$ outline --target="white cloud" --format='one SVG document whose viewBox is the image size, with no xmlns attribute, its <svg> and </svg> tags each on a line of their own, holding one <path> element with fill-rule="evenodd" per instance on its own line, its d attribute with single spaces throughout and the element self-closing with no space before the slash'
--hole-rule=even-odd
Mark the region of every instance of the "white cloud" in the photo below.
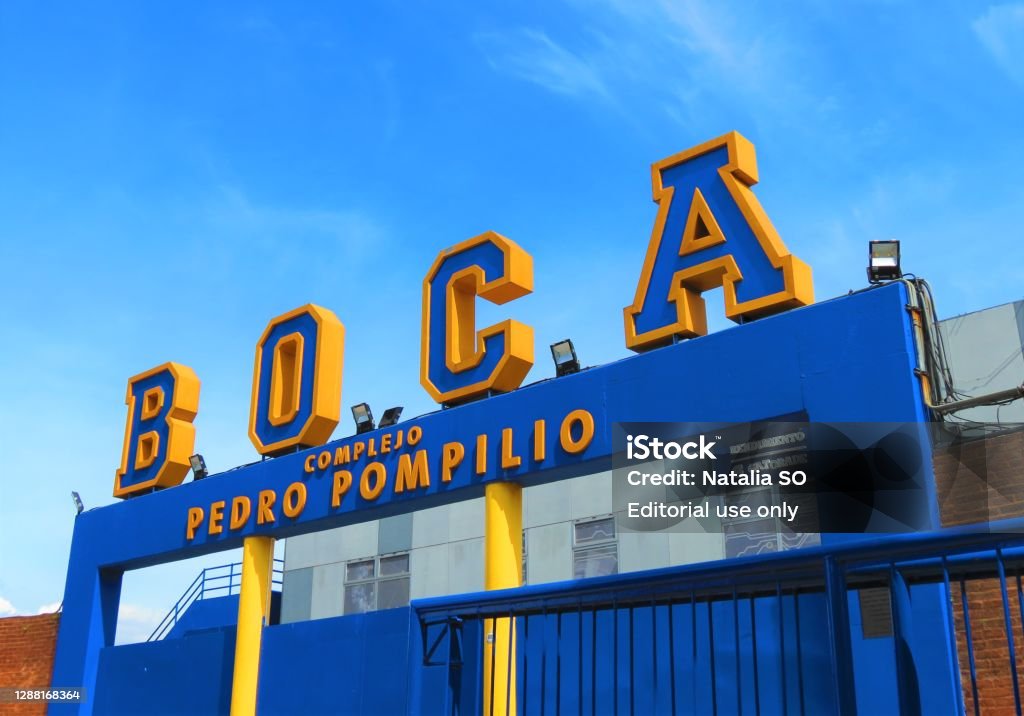
<svg viewBox="0 0 1024 716">
<path fill-rule="evenodd" d="M 555 93 L 573 96 L 594 96 L 607 99 L 608 91 L 596 63 L 567 49 L 555 42 L 543 31 L 527 28 L 522 28 L 508 33 L 487 33 L 477 35 L 475 39 L 492 67 L 496 70 L 542 86 Z"/>
<path fill-rule="evenodd" d="M 804 64 L 785 28 L 777 22 L 778 15 L 758 16 L 747 8 L 742 13 L 718 3 L 693 0 L 683 3 L 666 0 L 651 4 L 606 0 L 606 5 L 617 17 L 616 27 L 633 35 L 635 44 L 647 51 L 645 75 L 657 81 L 689 110 L 706 111 L 706 100 L 712 96 L 719 102 L 732 96 L 756 104 L 763 109 L 794 113 L 807 106 L 811 99 L 795 77 L 807 74 L 793 72 L 793 67 Z"/>
<path fill-rule="evenodd" d="M 62 602 L 55 602 L 51 603 L 45 604 L 39 607 L 36 612 L 37 615 L 55 613 L 61 606 Z"/>
<path fill-rule="evenodd" d="M 1024 3 L 1016 3 L 990 6 L 987 11 L 971 23 L 974 32 L 1002 70 L 1015 82 L 1024 85 L 1024 65 L 1019 61 L 1024 51 Z"/>
<path fill-rule="evenodd" d="M 165 615 L 166 611 L 129 603 L 121 603 L 119 608 L 116 640 L 116 644 L 136 643 L 146 641 Z"/>
<path fill-rule="evenodd" d="M 0 597 L 0 617 L 12 616 L 17 614 L 17 609 L 8 600 L 3 597 Z"/>
<path fill-rule="evenodd" d="M 838 114 L 838 101 L 824 102 L 806 86 L 812 63 L 776 14 L 739 13 L 707 1 L 639 3 L 626 0 L 570 1 L 578 13 L 578 31 L 574 40 L 552 39 L 543 31 L 525 28 L 475 37 L 493 69 L 538 84 L 554 92 L 582 99 L 596 99 L 634 116 L 656 107 L 685 127 L 707 119 L 711 111 L 729 118 L 756 107 L 758 114 L 770 114 L 803 124 Z M 646 124 L 640 116 L 631 117 L 640 126 Z"/>
<path fill-rule="evenodd" d="M 221 281 L 221 291 L 233 281 L 250 282 L 256 270 L 271 287 L 262 297 L 273 302 L 272 296 L 293 296 L 295 284 L 306 287 L 306 296 L 336 295 L 336 284 L 358 274 L 370 263 L 388 252 L 391 238 L 373 212 L 334 206 L 297 206 L 261 202 L 236 185 L 221 184 L 212 192 L 198 221 L 201 227 L 190 247 L 190 258 L 199 265 L 213 267 Z M 232 300 L 222 295 L 219 300 Z"/>
<path fill-rule="evenodd" d="M 634 15 L 635 20 L 647 23 L 658 22 L 666 29 L 665 35 L 693 54 L 705 57 L 709 63 L 728 73 L 743 74 L 757 68 L 752 64 L 758 57 L 759 48 L 757 44 L 746 44 L 741 34 L 736 31 L 734 23 L 725 12 L 716 16 L 711 7 L 700 2 L 677 3 L 661 2 L 655 6 L 659 11 L 647 19 L 636 18 L 632 10 L 621 4 L 616 5 L 617 9 L 627 16 Z"/>
<path fill-rule="evenodd" d="M 385 237 L 381 228 L 374 220 L 360 212 L 330 209 L 285 207 L 260 205 L 252 201 L 245 192 L 234 186 L 222 185 L 207 211 L 208 219 L 215 228 L 244 236 L 248 242 L 257 239 L 264 248 L 273 249 L 282 245 L 293 246 L 297 243 L 303 244 L 326 241 L 342 247 L 349 252 L 357 252 L 368 243 L 378 247 Z"/>
</svg>

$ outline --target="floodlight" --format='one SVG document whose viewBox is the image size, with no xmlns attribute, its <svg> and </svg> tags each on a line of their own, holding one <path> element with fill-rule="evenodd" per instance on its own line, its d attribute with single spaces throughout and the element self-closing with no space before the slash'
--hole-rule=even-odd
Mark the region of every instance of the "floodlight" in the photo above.
<svg viewBox="0 0 1024 716">
<path fill-rule="evenodd" d="M 397 407 L 388 408 L 384 413 L 380 421 L 379 428 L 387 427 L 395 425 L 399 420 L 403 410 L 403 406 L 395 406 Z"/>
<path fill-rule="evenodd" d="M 357 429 L 357 434 L 361 434 L 375 429 L 375 425 L 372 413 L 369 405 L 365 402 L 352 406 L 351 410 Z"/>
<path fill-rule="evenodd" d="M 203 479 L 209 475 L 203 455 L 197 453 L 189 457 L 190 464 L 193 474 L 193 479 L 194 481 Z"/>
<path fill-rule="evenodd" d="M 869 265 L 867 270 L 869 281 L 875 283 L 902 278 L 900 263 L 900 242 L 896 240 L 887 240 L 883 241 L 869 241 Z"/>
<path fill-rule="evenodd" d="M 71 493 L 76 509 L 76 515 L 81 514 L 84 510 L 84 506 L 81 500 L 79 493 L 76 491 L 72 491 Z"/>
<path fill-rule="evenodd" d="M 559 377 L 580 371 L 580 363 L 577 357 L 572 341 L 569 338 L 555 343 L 550 346 L 550 348 L 556 370 L 556 376 Z"/>
</svg>

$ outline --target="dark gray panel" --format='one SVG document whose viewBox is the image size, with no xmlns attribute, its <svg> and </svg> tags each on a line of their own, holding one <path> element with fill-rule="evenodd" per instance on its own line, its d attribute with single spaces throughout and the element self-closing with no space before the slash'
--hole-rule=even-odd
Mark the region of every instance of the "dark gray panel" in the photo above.
<svg viewBox="0 0 1024 716">
<path fill-rule="evenodd" d="M 408 513 L 379 520 L 378 555 L 410 550 L 412 545 L 412 535 L 413 513 Z"/>
<path fill-rule="evenodd" d="M 281 612 L 281 623 L 305 621 L 310 619 L 312 594 L 313 567 L 285 571 L 283 577 Z"/>
</svg>

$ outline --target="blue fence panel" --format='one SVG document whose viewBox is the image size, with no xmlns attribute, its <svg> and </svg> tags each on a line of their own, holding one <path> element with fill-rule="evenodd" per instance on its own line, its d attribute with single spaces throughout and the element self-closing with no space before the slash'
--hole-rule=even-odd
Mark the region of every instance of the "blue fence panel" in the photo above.
<svg viewBox="0 0 1024 716">
<path fill-rule="evenodd" d="M 986 619 L 1001 618 L 1008 657 L 1005 672 L 1017 714 L 1022 709 L 1014 645 L 1024 638 L 1014 612 L 1023 609 L 1018 581 L 1024 562 L 1024 520 L 1009 520 L 982 528 L 966 528 L 820 547 L 772 555 L 495 592 L 422 600 L 412 605 L 426 644 L 437 653 L 446 653 L 446 640 L 461 639 L 462 665 L 425 659 L 419 672 L 465 670 L 468 663 L 481 672 L 484 651 L 497 642 L 479 639 L 479 630 L 494 620 L 511 617 L 516 639 L 514 697 L 522 714 L 898 714 L 964 713 L 958 642 L 966 647 L 973 694 L 965 706 L 980 712 L 969 603 L 964 610 L 964 628 L 958 638 L 952 604 L 972 580 L 998 585 L 999 611 L 987 610 Z M 493 703 L 484 703 L 482 689 L 436 691 L 436 674 L 411 692 L 410 713 L 502 713 L 512 694 L 493 694 Z M 884 612 L 870 617 L 871 630 L 860 613 L 865 590 L 882 590 Z M 473 640 L 464 637 L 471 624 L 478 630 Z"/>
<path fill-rule="evenodd" d="M 1015 649 L 1021 642 L 1021 574 L 1024 564 L 1024 519 L 992 524 L 990 534 L 964 529 L 808 549 L 779 554 L 517 589 L 416 601 L 410 608 L 267 627 L 263 633 L 258 713 L 499 714 L 514 697 L 520 714 L 787 714 L 904 714 L 1020 712 L 1021 700 Z M 221 713 L 229 705 L 235 631 L 222 627 L 170 640 L 103 649 L 95 698 L 96 713 Z M 516 637 L 514 692 L 495 693 L 493 703 L 484 703 L 483 654 L 497 642 L 485 638 L 485 626 L 500 618 Z M 862 602 L 871 590 L 889 612 L 862 618 Z M 1004 659 L 993 659 L 993 635 L 1001 634 Z M 979 643 L 972 622 L 984 619 L 986 643 Z"/>
<path fill-rule="evenodd" d="M 94 714 L 106 716 L 137 716 L 141 714 L 228 714 L 230 710 L 231 684 L 234 662 L 235 628 L 229 627 L 198 634 L 185 638 L 110 647 L 101 650 L 96 693 L 87 696 L 94 701 Z"/>
<path fill-rule="evenodd" d="M 263 631 L 258 698 L 258 712 L 266 715 L 323 714 L 402 714 L 406 712 L 410 675 L 408 659 L 410 652 L 410 609 L 401 608 L 357 615 L 272 626 Z"/>
</svg>

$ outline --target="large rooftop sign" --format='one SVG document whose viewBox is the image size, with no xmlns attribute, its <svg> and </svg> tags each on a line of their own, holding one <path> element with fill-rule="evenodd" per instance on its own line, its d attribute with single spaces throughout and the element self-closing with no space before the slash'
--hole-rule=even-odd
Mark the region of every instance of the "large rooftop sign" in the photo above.
<svg viewBox="0 0 1024 716">
<path fill-rule="evenodd" d="M 534 290 L 532 257 L 511 240 L 490 231 L 441 251 L 424 276 L 420 382 L 437 403 L 452 408 L 330 442 L 340 417 L 345 333 L 340 319 L 328 309 L 308 304 L 271 320 L 256 345 L 248 433 L 261 461 L 179 487 L 188 472 L 195 439 L 194 419 L 200 407 L 198 377 L 186 366 L 169 362 L 129 379 L 125 437 L 113 494 L 126 500 L 81 514 L 76 521 L 52 685 L 95 688 L 100 649 L 112 645 L 123 571 L 231 548 L 244 547 L 232 707 L 242 714 L 254 711 L 262 624 L 267 612 L 272 540 L 485 495 L 485 585 L 488 589 L 518 586 L 521 573 L 521 486 L 562 479 L 611 467 L 613 424 L 626 421 L 741 422 L 800 412 L 819 421 L 862 420 L 917 421 L 923 417 L 903 286 L 896 285 L 753 323 L 700 340 L 671 344 L 707 333 L 703 291 L 722 286 L 727 316 L 739 323 L 813 303 L 810 269 L 787 251 L 750 188 L 758 179 L 752 144 L 734 132 L 660 162 L 653 166 L 654 197 L 658 210 L 632 304 L 624 309 L 626 346 L 643 355 L 520 388 L 534 360 L 533 329 L 515 320 L 515 299 Z M 492 326 L 478 327 L 474 311 L 480 299 L 507 306 L 509 318 Z M 870 383 L 876 392 L 868 397 L 858 386 Z"/>
<path fill-rule="evenodd" d="M 813 302 L 810 267 L 788 252 L 750 187 L 758 181 L 753 144 L 734 132 L 652 165 L 653 196 L 659 207 L 632 304 L 624 309 L 626 346 L 639 352 L 707 332 L 706 308 L 701 293 L 713 288 L 724 287 L 725 315 L 739 323 Z M 442 251 L 426 274 L 423 285 L 420 382 L 435 401 L 448 406 L 518 389 L 535 361 L 533 328 L 511 318 L 482 329 L 475 324 L 477 298 L 504 305 L 534 290 L 532 257 L 513 241 L 489 231 Z M 257 344 L 248 437 L 262 456 L 278 456 L 327 443 L 340 419 L 345 327 L 330 310 L 309 304 L 271 320 Z M 131 378 L 127 393 L 128 414 L 121 464 L 116 474 L 114 496 L 127 497 L 178 485 L 187 474 L 196 434 L 191 424 L 199 409 L 199 382 L 192 369 L 170 362 Z M 305 458 L 307 475 L 342 467 L 335 508 L 356 481 L 362 498 L 374 501 L 384 489 L 411 493 L 437 479 L 448 483 L 456 470 L 487 474 L 488 448 L 486 436 L 469 445 L 457 440 L 442 445 L 440 474 L 430 475 L 435 456 L 416 449 L 421 432 L 414 428 L 393 430 Z M 526 463 L 545 460 L 549 429 L 558 439 L 551 449 L 579 454 L 594 436 L 594 414 L 571 404 L 552 422 L 538 416 L 530 430 L 531 451 Z M 502 471 L 521 466 L 523 457 L 509 427 L 492 448 Z M 227 529 L 252 513 L 252 505 L 237 503 Z M 296 511 L 305 494 L 298 486 L 283 507 Z M 383 456 L 399 453 L 396 471 L 386 475 Z M 220 507 L 202 517 L 218 529 Z M 267 519 L 266 501 L 257 504 L 256 519 Z M 191 536 L 200 513 L 191 512 L 189 520 Z M 467 462 L 467 448 L 475 453 Z"/>
</svg>

